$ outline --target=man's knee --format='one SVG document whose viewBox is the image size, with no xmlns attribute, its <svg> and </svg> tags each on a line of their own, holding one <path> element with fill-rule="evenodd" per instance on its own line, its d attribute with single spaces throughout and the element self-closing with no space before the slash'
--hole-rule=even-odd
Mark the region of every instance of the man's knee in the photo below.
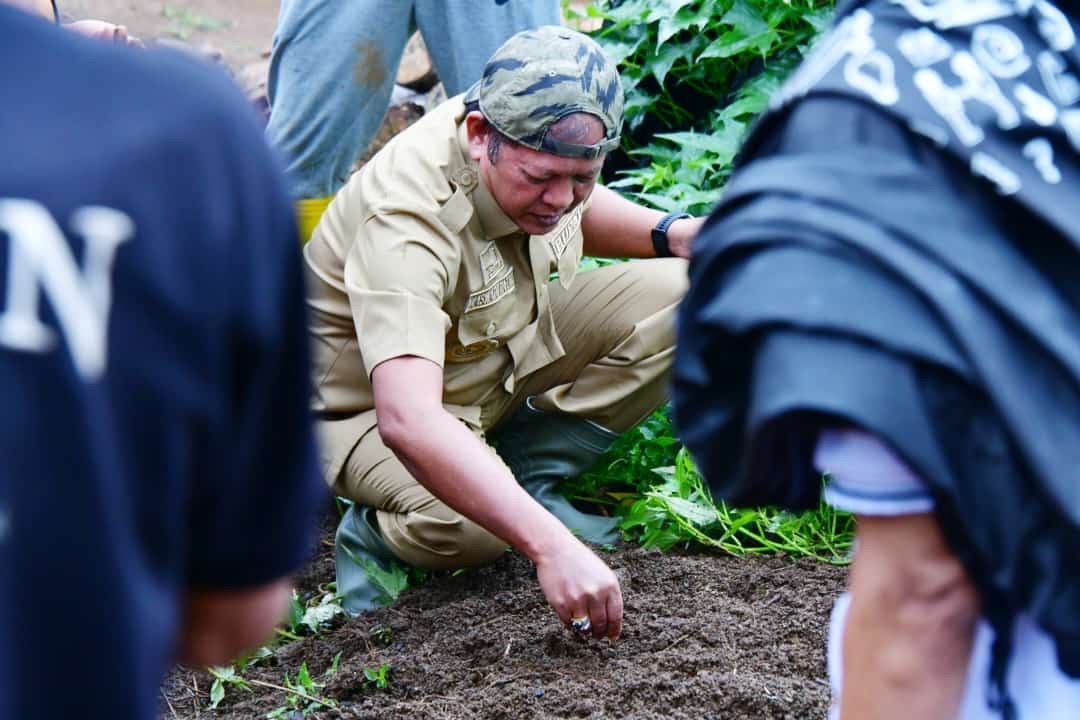
<svg viewBox="0 0 1080 720">
<path fill-rule="evenodd" d="M 954 558 L 937 557 L 920 563 L 897 567 L 893 577 L 881 577 L 873 583 L 863 583 L 858 589 L 859 599 L 873 604 L 892 616 L 897 631 L 928 644 L 970 638 L 980 610 L 978 594 L 959 561 Z"/>
<path fill-rule="evenodd" d="M 414 566 L 434 570 L 450 570 L 491 563 L 506 551 L 507 543 L 474 522 L 445 506 L 406 514 L 380 513 L 380 523 L 384 536 L 395 554 L 403 561 Z"/>
<path fill-rule="evenodd" d="M 636 354 L 643 358 L 668 350 L 674 346 L 674 325 L 677 308 L 685 293 L 687 280 L 686 262 L 678 257 L 626 263 L 624 274 L 614 287 L 622 302 L 611 303 L 612 313 L 604 327 L 607 334 L 620 339 L 616 348 L 621 355 Z"/>
<path fill-rule="evenodd" d="M 659 309 L 677 305 L 686 293 L 688 282 L 687 262 L 680 258 L 663 258 L 629 263 L 628 267 L 632 268 L 636 276 L 634 280 L 635 291 L 652 306 Z"/>
<path fill-rule="evenodd" d="M 861 519 L 860 538 L 851 580 L 852 612 L 878 625 L 890 638 L 881 649 L 882 670 L 901 681 L 914 662 L 926 668 L 941 666 L 947 668 L 966 661 L 980 611 L 979 595 L 959 559 L 947 549 L 931 515 L 915 522 L 887 518 Z"/>
</svg>

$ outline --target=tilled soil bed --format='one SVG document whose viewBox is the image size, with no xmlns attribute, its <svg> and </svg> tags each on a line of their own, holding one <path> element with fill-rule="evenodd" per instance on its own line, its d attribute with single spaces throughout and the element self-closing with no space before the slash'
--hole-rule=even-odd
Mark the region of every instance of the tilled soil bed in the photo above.
<svg viewBox="0 0 1080 720">
<path fill-rule="evenodd" d="M 312 677 L 327 684 L 318 694 L 338 704 L 309 711 L 308 718 L 407 718 L 413 720 L 453 718 L 786 718 L 802 720 L 825 717 L 829 700 L 823 652 L 828 614 L 847 571 L 815 561 L 658 552 L 623 546 L 603 555 L 621 579 L 625 603 L 625 632 L 619 641 L 577 641 L 564 629 L 543 600 L 531 562 L 512 552 L 491 566 L 453 577 L 441 577 L 403 593 L 396 603 L 275 649 L 274 656 L 246 669 L 244 678 L 279 686 L 305 663 Z M 287 704 L 285 691 L 261 683 L 248 692 L 231 688 L 216 711 L 207 711 L 210 675 L 179 668 L 163 686 L 162 718 L 260 718 Z M 332 559 L 325 540 L 322 552 L 299 580 L 302 593 L 333 579 Z M 364 668 L 375 669 L 389 665 L 385 690 L 365 681 Z M 340 651 L 338 673 L 320 678 Z M 301 713 L 291 710 L 279 716 L 300 719 Z"/>
</svg>

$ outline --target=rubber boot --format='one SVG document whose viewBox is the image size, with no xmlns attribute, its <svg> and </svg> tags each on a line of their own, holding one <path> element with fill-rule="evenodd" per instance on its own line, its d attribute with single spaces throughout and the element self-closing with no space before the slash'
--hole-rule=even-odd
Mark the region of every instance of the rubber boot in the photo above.
<svg viewBox="0 0 1080 720">
<path fill-rule="evenodd" d="M 383 539 L 377 525 L 374 508 L 354 504 L 345 513 L 338 526 L 335 539 L 335 562 L 337 589 L 343 608 L 354 615 L 387 604 L 384 590 L 371 579 L 365 565 L 373 562 L 382 571 L 390 571 L 389 563 L 394 560 L 394 556 Z"/>
<path fill-rule="evenodd" d="M 492 436 L 497 442 L 497 451 L 524 489 L 544 507 L 584 540 L 597 544 L 612 544 L 619 540 L 618 519 L 581 512 L 555 489 L 560 482 L 578 476 L 590 468 L 618 437 L 616 433 L 588 420 L 560 413 L 546 412 L 535 408 L 529 397 L 524 406 Z"/>
</svg>

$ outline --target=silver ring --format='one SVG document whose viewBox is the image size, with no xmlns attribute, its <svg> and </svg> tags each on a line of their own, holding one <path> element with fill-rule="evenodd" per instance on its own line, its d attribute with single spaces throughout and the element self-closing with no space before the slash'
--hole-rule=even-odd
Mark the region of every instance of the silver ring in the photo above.
<svg viewBox="0 0 1080 720">
<path fill-rule="evenodd" d="M 589 617 L 585 616 L 586 617 L 575 618 L 571 618 L 570 625 L 573 631 L 578 634 L 587 634 L 591 629 L 591 622 Z"/>
</svg>

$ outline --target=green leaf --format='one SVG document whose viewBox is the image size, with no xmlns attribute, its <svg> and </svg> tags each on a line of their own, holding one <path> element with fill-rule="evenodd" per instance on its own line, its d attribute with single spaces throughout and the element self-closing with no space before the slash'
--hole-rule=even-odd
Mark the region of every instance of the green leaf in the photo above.
<svg viewBox="0 0 1080 720">
<path fill-rule="evenodd" d="M 210 692 L 210 701 L 209 709 L 214 710 L 216 709 L 225 696 L 225 690 L 223 681 L 219 678 L 214 680 Z"/>
<path fill-rule="evenodd" d="M 754 54 L 764 56 L 779 40 L 779 35 L 774 31 L 770 29 L 748 36 L 739 31 L 733 31 L 726 33 L 708 46 L 697 58 L 698 62 L 712 58 L 729 58 L 743 53 L 747 51 L 754 51 Z"/>
<path fill-rule="evenodd" d="M 744 36 L 753 36 L 770 30 L 770 26 L 762 17 L 760 11 L 745 0 L 735 0 L 730 10 L 722 16 L 720 22 L 732 26 Z"/>
<path fill-rule="evenodd" d="M 301 665 L 297 674 L 297 681 L 301 688 L 309 694 L 314 694 L 315 690 L 315 686 L 309 672 L 305 661 Z"/>
<path fill-rule="evenodd" d="M 682 209 L 680 204 L 676 199 L 663 195 L 655 193 L 641 193 L 637 195 L 638 199 L 658 209 L 668 212 L 673 212 Z"/>
<path fill-rule="evenodd" d="M 679 497 L 664 497 L 663 500 L 672 510 L 687 520 L 697 525 L 706 526 L 717 521 L 715 509 L 705 506 L 693 501 Z"/>
<path fill-rule="evenodd" d="M 695 0 L 668 0 L 669 9 L 659 16 L 659 27 L 657 33 L 657 47 L 661 47 L 670 39 L 678 33 L 697 25 L 701 22 L 701 14 L 691 11 L 683 11 L 686 6 L 693 4 Z M 649 17 L 650 22 L 657 19 L 657 9 Z"/>
<path fill-rule="evenodd" d="M 689 49 L 685 46 L 675 45 L 668 45 L 658 51 L 656 55 L 650 62 L 651 71 L 662 86 L 668 73 L 678 60 L 688 60 L 691 54 Z"/>
<path fill-rule="evenodd" d="M 323 595 L 318 604 L 310 606 L 304 610 L 300 623 L 314 633 L 318 631 L 335 617 L 345 612 L 340 604 L 340 599 L 331 592 Z"/>
<path fill-rule="evenodd" d="M 802 15 L 802 20 L 812 27 L 815 32 L 823 32 L 828 29 L 831 25 L 834 14 L 833 8 L 826 6 L 815 9 Z"/>
<path fill-rule="evenodd" d="M 389 681 L 387 675 L 390 668 L 390 664 L 384 663 L 378 668 L 371 668 L 367 667 L 363 668 L 363 674 L 367 683 L 374 686 L 379 689 L 384 689 L 388 687 Z"/>
<path fill-rule="evenodd" d="M 290 598 L 288 613 L 286 620 L 289 630 L 294 633 L 298 631 L 301 624 L 302 624 L 305 613 L 305 609 L 296 590 L 293 588 Z"/>
<path fill-rule="evenodd" d="M 324 674 L 327 677 L 331 677 L 337 674 L 339 667 L 341 657 L 343 651 L 339 651 L 333 658 L 331 665 L 328 669 Z"/>
</svg>

